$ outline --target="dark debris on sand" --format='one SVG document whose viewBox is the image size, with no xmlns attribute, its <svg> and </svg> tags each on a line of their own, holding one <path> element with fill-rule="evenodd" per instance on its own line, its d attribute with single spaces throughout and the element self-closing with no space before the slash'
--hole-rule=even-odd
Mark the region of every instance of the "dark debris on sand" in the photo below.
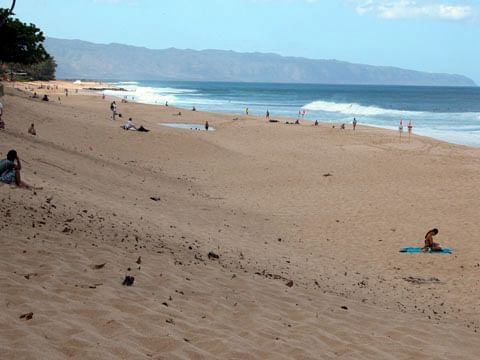
<svg viewBox="0 0 480 360">
<path fill-rule="evenodd" d="M 122 285 L 127 286 L 132 286 L 135 280 L 136 279 L 132 276 L 129 276 L 127 275 L 124 280 L 123 279 Z"/>
</svg>

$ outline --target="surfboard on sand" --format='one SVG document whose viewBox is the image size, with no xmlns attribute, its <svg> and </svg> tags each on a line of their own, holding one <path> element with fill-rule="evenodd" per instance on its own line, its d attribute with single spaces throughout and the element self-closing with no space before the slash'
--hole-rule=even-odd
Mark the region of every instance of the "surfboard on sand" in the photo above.
<svg viewBox="0 0 480 360">
<path fill-rule="evenodd" d="M 422 248 L 420 247 L 405 247 L 400 249 L 400 252 L 405 253 L 423 253 Z M 442 250 L 440 251 L 432 251 L 430 250 L 427 252 L 424 253 L 431 254 L 452 254 L 452 249 L 446 248 L 442 248 Z"/>
</svg>

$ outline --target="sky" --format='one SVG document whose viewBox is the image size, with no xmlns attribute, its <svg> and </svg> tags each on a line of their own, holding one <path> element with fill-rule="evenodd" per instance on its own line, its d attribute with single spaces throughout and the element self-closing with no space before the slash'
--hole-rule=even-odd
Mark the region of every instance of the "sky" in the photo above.
<svg viewBox="0 0 480 360">
<path fill-rule="evenodd" d="M 317 59 L 334 59 L 356 63 L 397 67 L 430 72 L 453 73 L 467 75 L 480 85 L 480 45 L 480 0 L 67 0 L 17 0 L 15 15 L 25 22 L 32 22 L 42 29 L 46 36 L 67 39 L 77 39 L 100 43 L 120 43 L 158 49 L 173 47 L 184 49 L 218 49 L 242 52 L 269 52 L 287 56 L 296 56 Z M 12 0 L 0 0 L 0 7 L 8 7 Z"/>
</svg>

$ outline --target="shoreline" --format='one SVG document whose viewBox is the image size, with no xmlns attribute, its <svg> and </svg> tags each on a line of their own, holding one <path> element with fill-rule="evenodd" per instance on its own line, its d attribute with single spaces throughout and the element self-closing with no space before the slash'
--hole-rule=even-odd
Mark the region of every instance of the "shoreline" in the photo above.
<svg viewBox="0 0 480 360">
<path fill-rule="evenodd" d="M 102 92 L 84 87 L 101 86 L 105 89 L 109 89 L 113 91 L 117 91 L 117 87 L 111 83 L 99 81 L 86 81 L 75 85 L 75 81 L 65 80 L 54 80 L 52 81 L 45 81 L 23 82 L 17 84 L 26 84 L 31 87 L 48 84 L 56 85 L 71 90 L 77 90 L 80 92 L 75 95 L 86 95 L 102 97 Z M 200 114 L 207 114 L 211 116 L 217 115 L 222 117 L 243 120 L 249 119 L 261 122 L 267 122 L 264 116 L 260 115 L 249 115 L 224 112 L 196 110 Z M 415 137 L 428 139 L 455 146 L 464 147 L 473 151 L 480 150 L 480 146 L 470 145 L 447 141 L 426 135 L 421 135 L 413 132 L 411 137 L 412 141 Z M 400 137 L 398 130 L 381 126 L 362 124 L 358 124 L 357 129 L 367 129 L 371 131 L 383 131 L 387 132 L 391 135 L 396 134 L 399 139 Z M 167 106 L 160 104 L 151 104 L 127 99 L 127 103 L 133 103 L 141 105 L 171 109 L 177 111 L 191 112 L 191 109 L 179 107 L 172 105 Z M 296 118 L 292 117 L 277 116 L 278 123 L 272 123 L 271 126 L 280 125 L 294 125 Z M 332 125 L 332 123 L 319 121 L 320 126 L 325 128 L 329 127 L 340 131 L 340 122 Z M 409 143 L 407 127 L 405 126 L 402 135 L 402 141 L 399 140 L 399 144 Z M 314 121 L 301 119 L 299 126 L 314 126 Z M 111 100 L 122 100 L 125 96 L 106 95 L 105 98 Z M 61 91 L 55 91 L 55 88 L 50 90 L 54 95 L 60 95 L 65 94 Z M 345 123 L 347 130 L 351 130 L 351 123 Z M 23 90 L 33 94 L 33 88 L 27 89 Z M 196 125 L 205 125 L 201 122 Z M 10 84 L 5 81 L 4 84 Z"/>
<path fill-rule="evenodd" d="M 462 145 L 476 148 L 480 148 L 480 138 L 475 138 L 475 132 L 470 136 L 474 139 L 469 141 L 468 135 L 460 131 L 447 132 L 443 131 L 438 132 L 438 130 L 434 128 L 430 128 L 423 126 L 417 128 L 414 124 L 414 132 L 421 136 L 424 136 L 453 144 Z M 362 120 L 362 116 L 352 113 L 350 114 L 348 119 L 343 119 L 329 120 L 324 118 L 319 121 L 325 124 L 329 124 L 332 126 L 339 126 L 343 123 L 347 126 L 351 126 L 351 121 L 355 116 L 358 120 L 360 116 L 360 122 L 366 126 L 396 131 L 398 132 L 398 120 L 408 118 L 411 111 L 405 111 L 405 114 L 401 115 L 402 111 L 396 110 L 399 114 L 398 119 L 388 124 L 376 124 L 376 119 Z M 225 110 L 217 110 L 211 109 L 206 111 L 218 113 L 230 114 L 238 116 L 245 114 L 242 110 L 234 112 L 226 110 L 225 106 L 219 106 Z M 279 117 L 289 120 L 294 120 L 298 117 L 294 114 Z M 412 119 L 414 123 L 418 123 L 419 124 L 423 122 L 423 119 Z M 154 105 L 158 105 L 148 101 L 140 101 L 140 103 Z M 315 122 L 315 114 L 312 119 L 305 119 L 306 122 Z M 332 116 L 331 119 L 334 119 L 339 112 L 332 112 Z M 407 124 L 405 124 L 404 135 L 408 135 L 407 130 Z M 136 82 L 133 82 L 142 89 L 143 84 Z M 262 118 L 263 114 L 261 111 L 259 116 L 256 108 L 258 117 Z M 388 112 L 389 108 L 380 108 L 380 109 Z M 363 107 L 368 107 L 372 106 L 375 107 L 378 105 L 372 105 L 368 106 L 366 105 Z M 450 116 L 459 115 L 453 112 Z M 249 107 L 247 101 L 244 106 Z M 197 108 L 201 106 L 201 104 L 196 104 Z M 352 103 L 361 107 L 363 105 Z M 188 106 L 182 108 L 189 110 Z M 116 86 L 116 82 L 110 83 Z M 194 84 L 197 82 L 185 82 Z M 369 115 L 363 115 L 368 119 Z M 275 109 L 270 107 L 271 112 Z M 168 97 L 168 93 L 163 96 Z M 341 106 L 346 104 L 337 104 Z M 265 108 L 269 108 L 267 104 Z M 310 109 L 310 111 L 316 111 L 311 109 Z M 123 82 L 117 82 L 120 84 Z M 314 100 L 312 104 L 316 102 Z"/>
<path fill-rule="evenodd" d="M 74 81 L 66 80 L 54 80 L 49 83 L 61 86 L 65 88 L 82 91 L 91 95 L 102 96 L 100 91 L 90 89 L 85 87 L 102 86 L 104 90 L 121 91 L 114 83 L 99 81 L 86 81 L 76 85 Z M 208 111 L 196 110 L 200 113 L 213 114 L 217 114 L 221 116 L 231 116 L 232 118 L 247 119 L 255 119 L 259 121 L 266 121 L 263 115 L 247 115 L 240 113 L 232 113 L 220 111 Z M 449 144 L 451 145 L 462 146 L 473 149 L 480 149 L 480 144 L 478 146 L 445 140 L 427 135 L 422 135 L 414 132 L 411 137 L 422 137 Z M 391 127 L 386 127 L 378 125 L 366 124 L 361 123 L 357 125 L 359 129 L 363 128 L 384 130 L 399 135 L 398 130 Z M 295 122 L 296 118 L 294 117 L 278 116 L 279 124 L 285 125 L 288 122 Z M 334 123 L 318 121 L 322 126 L 339 128 L 342 122 Z M 130 102 L 136 103 L 149 106 L 155 106 L 165 107 L 161 104 L 154 104 L 142 102 L 136 100 L 126 99 Z M 301 126 L 313 126 L 314 120 L 309 120 L 301 119 Z M 190 111 L 192 109 L 180 107 L 173 105 L 168 105 L 172 109 L 177 109 L 180 111 Z M 117 95 L 107 95 L 106 98 L 122 100 L 125 96 Z M 402 136 L 404 142 L 408 138 L 407 126 L 405 126 Z M 47 82 L 25 82 L 31 85 L 41 83 L 42 84 Z M 346 127 L 351 130 L 352 123 L 345 123 Z"/>
</svg>

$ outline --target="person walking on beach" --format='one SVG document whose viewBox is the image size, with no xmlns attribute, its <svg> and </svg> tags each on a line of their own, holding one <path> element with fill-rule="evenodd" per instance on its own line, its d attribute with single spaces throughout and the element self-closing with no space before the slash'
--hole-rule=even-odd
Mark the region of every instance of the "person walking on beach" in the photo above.
<svg viewBox="0 0 480 360">
<path fill-rule="evenodd" d="M 21 163 L 16 151 L 11 149 L 7 154 L 6 159 L 0 160 L 0 181 L 7 184 L 15 184 L 19 187 L 27 189 L 31 189 L 33 187 L 21 180 L 20 172 L 21 170 Z"/>
<path fill-rule="evenodd" d="M 205 123 L 205 129 L 207 132 L 209 128 L 209 124 L 207 120 Z"/>
<path fill-rule="evenodd" d="M 245 110 L 246 115 L 249 115 L 249 109 L 248 106 Z"/>
<path fill-rule="evenodd" d="M 353 131 L 357 130 L 356 129 L 357 122 L 356 118 L 354 118 L 352 123 L 353 125 Z"/>
<path fill-rule="evenodd" d="M 437 235 L 439 231 L 438 231 L 437 227 L 433 229 L 429 230 L 425 236 L 424 246 L 422 249 L 423 252 L 434 251 L 442 251 L 442 250 L 441 246 L 437 243 L 433 241 L 433 236 Z"/>
<path fill-rule="evenodd" d="M 115 101 L 113 101 L 110 106 L 110 108 L 112 112 L 112 119 L 115 120 L 116 120 L 116 114 L 117 106 Z"/>
<path fill-rule="evenodd" d="M 266 119 L 269 120 L 270 118 L 270 114 L 268 109 L 267 108 L 266 115 Z"/>
</svg>

